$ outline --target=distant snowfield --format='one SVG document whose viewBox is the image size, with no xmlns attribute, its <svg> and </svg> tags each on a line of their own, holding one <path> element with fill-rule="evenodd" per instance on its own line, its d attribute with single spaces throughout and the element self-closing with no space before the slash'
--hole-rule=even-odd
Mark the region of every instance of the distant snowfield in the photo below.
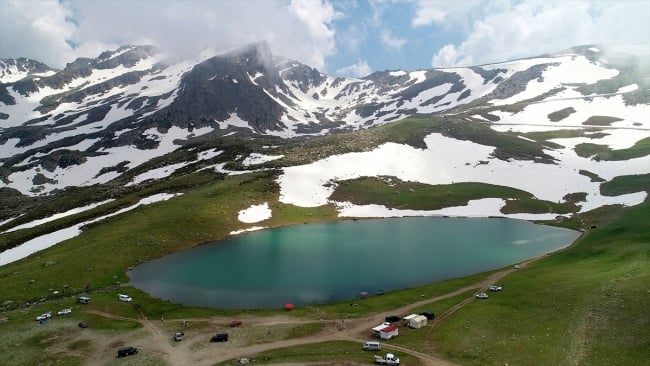
<svg viewBox="0 0 650 366">
<path fill-rule="evenodd" d="M 110 214 L 71 226 L 71 227 L 63 229 L 37 237 L 15 247 L 4 251 L 0 253 L 0 266 L 19 260 L 37 252 L 46 249 L 59 243 L 77 236 L 81 233 L 81 228 L 85 225 L 118 215 L 125 212 L 132 210 L 140 206 L 162 201 L 178 196 L 179 194 L 160 193 L 141 199 L 138 203 Z"/>
<path fill-rule="evenodd" d="M 239 211 L 238 220 L 245 223 L 256 223 L 268 219 L 272 217 L 272 211 L 269 207 L 267 202 L 259 205 L 253 205 L 246 209 Z"/>
<path fill-rule="evenodd" d="M 494 111 L 490 113 L 499 117 L 498 124 L 539 125 L 546 125 L 556 128 L 560 126 L 569 126 L 584 127 L 583 123 L 593 116 L 613 116 L 623 120 L 615 122 L 611 126 L 644 129 L 650 129 L 650 105 L 643 104 L 633 105 L 626 105 L 621 94 L 612 96 L 596 96 L 588 98 L 558 99 L 529 104 L 521 112 L 513 113 L 502 111 Z M 571 107 L 576 111 L 558 122 L 552 122 L 547 115 Z"/>
<path fill-rule="evenodd" d="M 494 105 L 508 105 L 530 99 L 543 94 L 558 86 L 565 84 L 575 84 L 580 83 L 593 84 L 600 80 L 611 78 L 619 74 L 618 70 L 605 67 L 599 63 L 590 61 L 584 56 L 580 55 L 564 55 L 549 60 L 549 63 L 561 63 L 558 65 L 549 66 L 542 74 L 541 82 L 537 79 L 529 81 L 524 91 L 505 99 L 498 99 L 490 102 Z"/>
<path fill-rule="evenodd" d="M 480 182 L 516 188 L 529 192 L 539 199 L 554 202 L 561 202 L 567 193 L 587 192 L 587 202 L 582 204 L 582 212 L 598 207 L 611 204 L 634 205 L 641 203 L 647 197 L 645 192 L 609 197 L 600 194 L 599 184 L 578 173 L 581 168 L 608 180 L 620 175 L 650 173 L 650 156 L 626 161 L 604 161 L 598 162 L 579 157 L 569 148 L 558 151 L 545 151 L 559 161 L 558 165 L 536 163 L 528 161 L 504 161 L 489 157 L 494 148 L 467 141 L 460 141 L 435 133 L 424 138 L 428 149 L 418 149 L 405 145 L 386 143 L 369 152 L 343 154 L 330 157 L 307 165 L 287 167 L 278 179 L 281 202 L 304 207 L 315 207 L 327 204 L 335 187 L 328 183 L 368 176 L 394 176 L 402 180 L 434 185 L 464 182 Z M 465 207 L 454 207 L 428 212 L 387 210 L 382 206 L 371 206 L 355 207 L 349 203 L 341 206 L 340 211 L 342 216 L 363 216 L 382 217 L 395 215 L 422 215 L 502 216 L 522 218 L 541 218 L 533 215 L 505 215 L 498 212 L 502 204 L 492 200 L 480 200 Z M 479 161 L 490 161 L 480 165 Z"/>
</svg>

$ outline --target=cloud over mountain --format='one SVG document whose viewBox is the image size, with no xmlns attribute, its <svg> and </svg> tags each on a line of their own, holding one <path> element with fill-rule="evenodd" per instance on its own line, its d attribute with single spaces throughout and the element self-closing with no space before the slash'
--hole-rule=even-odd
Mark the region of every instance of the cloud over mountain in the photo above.
<svg viewBox="0 0 650 366">
<path fill-rule="evenodd" d="M 290 2 L 256 1 L 185 1 L 181 2 L 165 1 L 161 2 L 141 1 L 20 1 L 10 0 L 0 3 L 0 29 L 2 36 L 2 57 L 28 57 L 40 60 L 51 66 L 60 68 L 75 57 L 96 57 L 101 51 L 125 44 L 154 44 L 180 58 L 195 54 L 202 49 L 209 48 L 225 51 L 243 44 L 266 40 L 274 51 L 322 69 L 325 64 L 325 58 L 334 52 L 334 31 L 331 23 L 336 15 L 332 5 L 325 1 L 306 1 L 294 0 Z"/>
</svg>

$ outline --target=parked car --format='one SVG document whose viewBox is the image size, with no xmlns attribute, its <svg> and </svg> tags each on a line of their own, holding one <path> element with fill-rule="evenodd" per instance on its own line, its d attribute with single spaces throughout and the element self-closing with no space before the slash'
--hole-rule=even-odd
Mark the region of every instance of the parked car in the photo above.
<svg viewBox="0 0 650 366">
<path fill-rule="evenodd" d="M 217 334 L 211 338 L 210 342 L 227 342 L 228 340 L 228 334 L 226 333 L 221 333 Z"/>
<path fill-rule="evenodd" d="M 475 297 L 479 299 L 487 299 L 488 297 L 488 295 L 484 292 L 480 292 L 476 294 L 475 293 Z"/>
<path fill-rule="evenodd" d="M 77 303 L 84 304 L 88 304 L 90 302 L 90 298 L 88 297 L 82 296 L 77 299 Z"/>
<path fill-rule="evenodd" d="M 489 285 L 489 287 L 488 287 L 490 291 L 500 291 L 502 290 L 502 286 L 494 285 Z"/>
<path fill-rule="evenodd" d="M 385 319 L 386 322 L 393 323 L 397 322 L 402 319 L 401 318 L 401 317 L 394 315 L 390 315 L 392 316 L 387 316 Z"/>
<path fill-rule="evenodd" d="M 381 350 L 381 346 L 380 342 L 376 341 L 366 341 L 362 347 L 363 350 L 377 351 Z"/>
<path fill-rule="evenodd" d="M 230 323 L 230 327 L 238 327 L 242 325 L 242 322 L 238 320 L 234 320 Z"/>
<path fill-rule="evenodd" d="M 47 313 L 42 314 L 36 317 L 36 321 L 46 320 L 50 318 L 51 318 L 51 312 L 47 312 Z"/>
<path fill-rule="evenodd" d="M 117 357 L 119 358 L 137 354 L 138 353 L 138 349 L 135 347 L 127 346 L 129 347 L 123 347 L 118 349 L 117 353 Z"/>
<path fill-rule="evenodd" d="M 72 313 L 72 310 L 69 308 L 65 308 L 67 309 L 63 309 L 57 312 L 57 315 L 68 315 Z"/>
<path fill-rule="evenodd" d="M 131 302 L 133 300 L 130 296 L 123 294 L 118 294 L 118 300 L 120 301 L 127 302 Z"/>
<path fill-rule="evenodd" d="M 435 319 L 435 315 L 434 312 L 430 311 L 423 311 L 425 312 L 421 312 L 420 315 L 425 316 L 428 320 L 432 320 Z"/>
<path fill-rule="evenodd" d="M 182 341 L 184 337 L 184 333 L 182 332 L 176 332 L 174 336 L 174 340 L 177 341 Z"/>
<path fill-rule="evenodd" d="M 375 364 L 386 365 L 396 366 L 400 365 L 400 359 L 392 353 L 388 353 L 384 356 L 375 355 Z"/>
<path fill-rule="evenodd" d="M 78 326 L 81 328 L 88 328 L 89 325 L 87 321 L 82 321 L 78 323 Z"/>
</svg>

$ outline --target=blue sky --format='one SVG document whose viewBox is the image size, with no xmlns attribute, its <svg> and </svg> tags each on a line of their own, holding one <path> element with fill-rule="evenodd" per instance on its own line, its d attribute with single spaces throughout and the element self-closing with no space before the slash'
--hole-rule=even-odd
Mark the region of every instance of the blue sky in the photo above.
<svg viewBox="0 0 650 366">
<path fill-rule="evenodd" d="M 335 0 L 220 0 L 216 1 L 200 0 L 1 0 L 0 5 L 0 58 L 30 57 L 59 68 L 78 57 L 96 57 L 99 53 L 127 44 L 156 44 L 177 58 L 191 57 L 207 47 L 224 52 L 250 42 L 267 41 L 274 54 L 295 59 L 330 74 L 360 77 L 375 71 L 398 69 L 411 70 L 435 67 L 467 66 L 507 60 L 563 50 L 575 45 L 595 43 L 643 54 L 650 54 L 650 0 Z"/>
</svg>

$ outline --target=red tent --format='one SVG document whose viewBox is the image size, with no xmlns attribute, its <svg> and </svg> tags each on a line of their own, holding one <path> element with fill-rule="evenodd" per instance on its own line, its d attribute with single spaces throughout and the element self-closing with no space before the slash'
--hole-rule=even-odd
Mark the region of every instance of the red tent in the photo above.
<svg viewBox="0 0 650 366">
<path fill-rule="evenodd" d="M 294 305 L 290 303 L 288 303 L 284 305 L 284 308 L 287 310 L 292 310 L 294 307 Z"/>
</svg>

